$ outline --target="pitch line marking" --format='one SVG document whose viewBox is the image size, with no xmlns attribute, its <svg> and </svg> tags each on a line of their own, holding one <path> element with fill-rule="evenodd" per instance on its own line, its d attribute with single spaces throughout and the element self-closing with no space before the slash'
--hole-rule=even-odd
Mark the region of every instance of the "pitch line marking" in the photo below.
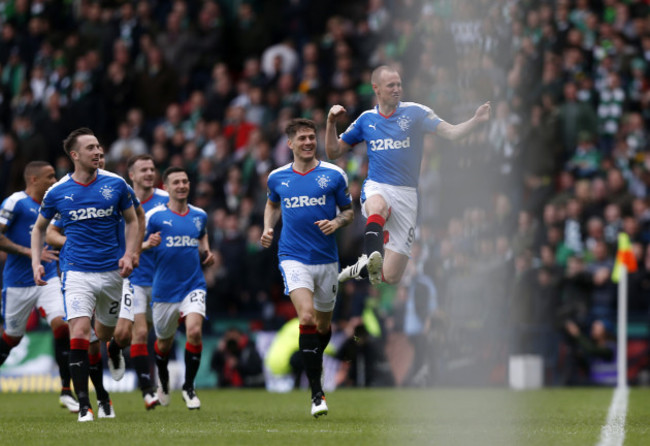
<svg viewBox="0 0 650 446">
<path fill-rule="evenodd" d="M 629 388 L 625 387 L 617 387 L 614 392 L 607 416 L 607 423 L 602 427 L 600 440 L 596 446 L 623 446 L 625 435 L 625 426 L 629 392 Z"/>
</svg>

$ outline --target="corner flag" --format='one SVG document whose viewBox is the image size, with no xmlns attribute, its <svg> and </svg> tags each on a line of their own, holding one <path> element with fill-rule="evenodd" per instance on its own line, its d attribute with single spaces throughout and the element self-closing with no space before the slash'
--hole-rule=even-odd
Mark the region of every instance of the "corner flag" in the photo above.
<svg viewBox="0 0 650 446">
<path fill-rule="evenodd" d="M 628 234 L 622 232 L 618 234 L 618 246 L 615 264 L 612 273 L 612 282 L 618 283 L 621 272 L 620 272 L 622 265 L 626 266 L 628 272 L 636 272 L 638 268 L 635 256 L 632 250 L 630 240 Z"/>
</svg>

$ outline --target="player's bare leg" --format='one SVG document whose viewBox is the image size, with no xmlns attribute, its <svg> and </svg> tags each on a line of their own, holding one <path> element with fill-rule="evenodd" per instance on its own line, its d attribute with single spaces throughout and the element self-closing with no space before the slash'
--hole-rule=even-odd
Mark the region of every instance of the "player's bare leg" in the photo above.
<svg viewBox="0 0 650 446">
<path fill-rule="evenodd" d="M 403 254 L 398 253 L 389 249 L 385 249 L 383 264 L 383 281 L 390 284 L 396 284 L 401 280 L 408 263 L 409 257 Z"/>
</svg>

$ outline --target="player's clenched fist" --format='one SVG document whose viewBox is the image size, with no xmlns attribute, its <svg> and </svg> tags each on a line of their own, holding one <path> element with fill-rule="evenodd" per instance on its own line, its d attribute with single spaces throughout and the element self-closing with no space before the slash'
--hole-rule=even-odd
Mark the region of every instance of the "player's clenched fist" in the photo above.
<svg viewBox="0 0 650 446">
<path fill-rule="evenodd" d="M 346 111 L 344 107 L 338 104 L 331 107 L 329 112 L 328 115 L 328 121 L 333 122 L 340 116 L 344 114 Z"/>
<path fill-rule="evenodd" d="M 487 102 L 478 107 L 478 108 L 475 113 L 475 119 L 476 119 L 480 122 L 484 122 L 490 119 L 491 107 L 489 100 Z"/>
<path fill-rule="evenodd" d="M 267 229 L 265 229 L 263 234 L 262 235 L 261 239 L 261 243 L 264 248 L 266 248 L 270 247 L 273 240 L 274 234 L 274 230 L 271 228 Z"/>
</svg>

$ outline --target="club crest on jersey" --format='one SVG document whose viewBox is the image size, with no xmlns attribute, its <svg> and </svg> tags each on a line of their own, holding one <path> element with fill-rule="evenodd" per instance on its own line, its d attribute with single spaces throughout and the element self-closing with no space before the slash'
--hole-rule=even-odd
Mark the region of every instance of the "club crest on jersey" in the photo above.
<svg viewBox="0 0 650 446">
<path fill-rule="evenodd" d="M 327 175 L 323 174 L 317 177 L 317 182 L 321 189 L 324 189 L 329 185 L 330 179 Z"/>
<path fill-rule="evenodd" d="M 401 130 L 404 131 L 408 130 L 411 124 L 411 119 L 407 116 L 400 116 L 397 121 L 397 123 Z"/>
<path fill-rule="evenodd" d="M 113 189 L 108 185 L 104 185 L 100 190 L 101 195 L 107 200 L 110 200 L 113 196 Z"/>
<path fill-rule="evenodd" d="M 193 218 L 193 222 L 197 230 L 200 231 L 202 225 L 200 217 L 199 218 L 198 216 Z"/>
</svg>

